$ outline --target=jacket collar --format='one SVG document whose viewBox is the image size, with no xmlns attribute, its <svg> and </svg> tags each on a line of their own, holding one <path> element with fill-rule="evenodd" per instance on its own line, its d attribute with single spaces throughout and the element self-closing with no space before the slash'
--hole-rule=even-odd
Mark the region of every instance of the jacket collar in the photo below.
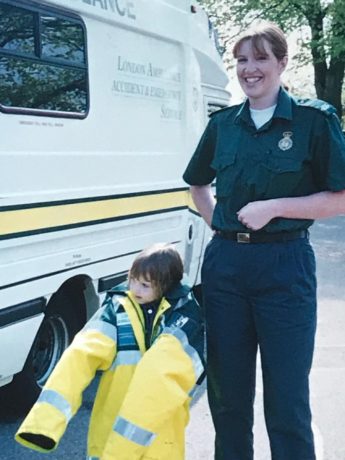
<svg viewBox="0 0 345 460">
<path fill-rule="evenodd" d="M 294 100 L 285 90 L 281 87 L 278 94 L 277 105 L 273 114 L 273 118 L 279 118 L 288 120 L 292 120 L 292 107 Z M 241 119 L 247 124 L 253 124 L 250 114 L 249 105 L 249 101 L 247 98 L 241 106 L 240 106 L 238 111 L 235 117 L 235 123 L 239 123 Z"/>
<path fill-rule="evenodd" d="M 178 300 L 182 298 L 186 298 L 191 291 L 191 287 L 188 283 L 186 276 L 168 292 L 166 294 L 164 298 L 170 303 L 168 304 L 175 305 L 178 301 Z M 109 292 L 117 295 L 128 296 L 128 290 L 129 290 L 127 281 L 113 287 Z"/>
<path fill-rule="evenodd" d="M 187 283 L 185 279 L 184 279 L 180 282 L 169 291 L 165 296 L 168 300 L 173 302 L 183 297 L 185 297 L 190 293 L 191 289 L 191 287 Z"/>
</svg>

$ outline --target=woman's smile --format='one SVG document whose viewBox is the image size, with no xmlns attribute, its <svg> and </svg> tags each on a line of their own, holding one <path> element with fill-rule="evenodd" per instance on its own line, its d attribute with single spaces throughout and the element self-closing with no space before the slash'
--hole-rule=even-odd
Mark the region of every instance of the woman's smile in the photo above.
<svg viewBox="0 0 345 460">
<path fill-rule="evenodd" d="M 242 89 L 249 99 L 250 106 L 255 109 L 263 109 L 271 106 L 275 104 L 281 83 L 280 76 L 286 66 L 287 60 L 285 57 L 279 61 L 273 53 L 270 44 L 263 38 L 260 50 L 254 48 L 251 40 L 246 40 L 240 45 L 237 57 L 237 75 Z"/>
</svg>

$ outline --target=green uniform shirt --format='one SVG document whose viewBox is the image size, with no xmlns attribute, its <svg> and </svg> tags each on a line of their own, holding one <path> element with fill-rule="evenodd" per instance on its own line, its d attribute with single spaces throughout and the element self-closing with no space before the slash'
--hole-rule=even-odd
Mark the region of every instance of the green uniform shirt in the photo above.
<svg viewBox="0 0 345 460">
<path fill-rule="evenodd" d="M 304 196 L 326 190 L 335 191 L 345 190 L 345 140 L 334 108 L 325 102 L 318 100 L 296 100 L 281 88 L 273 118 L 257 130 L 250 115 L 248 102 L 218 111 L 212 115 L 208 125 L 182 178 L 190 185 L 208 185 L 216 178 L 216 192 L 217 202 L 212 223 L 213 228 L 228 231 L 248 231 L 237 219 L 237 211 L 250 202 L 274 198 Z M 275 218 L 262 229 L 268 232 L 293 231 L 307 228 L 312 224 L 312 220 Z"/>
</svg>

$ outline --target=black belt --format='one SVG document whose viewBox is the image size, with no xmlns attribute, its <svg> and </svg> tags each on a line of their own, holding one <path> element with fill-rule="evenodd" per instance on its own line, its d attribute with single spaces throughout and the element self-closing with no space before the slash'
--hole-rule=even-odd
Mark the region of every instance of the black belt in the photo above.
<svg viewBox="0 0 345 460">
<path fill-rule="evenodd" d="M 216 230 L 215 234 L 220 236 L 222 238 L 231 240 L 236 241 L 239 243 L 253 243 L 284 242 L 297 239 L 304 238 L 308 236 L 308 230 L 303 230 L 287 232 L 270 233 L 244 232 L 235 232 Z"/>
</svg>

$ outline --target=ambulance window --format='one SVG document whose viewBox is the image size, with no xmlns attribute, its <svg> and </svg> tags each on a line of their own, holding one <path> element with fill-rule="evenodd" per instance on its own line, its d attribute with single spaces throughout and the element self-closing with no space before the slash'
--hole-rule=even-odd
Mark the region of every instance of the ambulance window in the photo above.
<svg viewBox="0 0 345 460">
<path fill-rule="evenodd" d="M 41 15 L 42 32 L 41 36 L 42 44 L 42 55 L 46 57 L 63 59 L 72 62 L 84 64 L 85 60 L 84 40 L 83 31 L 80 25 L 49 15 Z"/>
<path fill-rule="evenodd" d="M 0 46 L 3 50 L 14 51 L 33 56 L 35 52 L 34 31 L 34 17 L 32 13 L 17 7 L 6 4 L 0 4 Z"/>
<path fill-rule="evenodd" d="M 86 116 L 88 105 L 88 90 L 85 33 L 82 22 L 77 18 L 71 18 L 63 16 L 59 13 L 35 6 L 24 7 L 24 2 L 17 7 L 4 0 L 0 0 L 0 111 L 66 117 L 75 117 L 80 118 Z"/>
<path fill-rule="evenodd" d="M 86 77 L 84 71 L 77 69 L 70 69 L 53 65 L 27 62 L 15 57 L 0 57 L 0 73 L 1 77 L 0 88 L 0 99 L 2 106 L 9 108 L 23 108 L 50 111 L 73 112 L 85 113 L 87 108 L 86 101 Z"/>
</svg>

